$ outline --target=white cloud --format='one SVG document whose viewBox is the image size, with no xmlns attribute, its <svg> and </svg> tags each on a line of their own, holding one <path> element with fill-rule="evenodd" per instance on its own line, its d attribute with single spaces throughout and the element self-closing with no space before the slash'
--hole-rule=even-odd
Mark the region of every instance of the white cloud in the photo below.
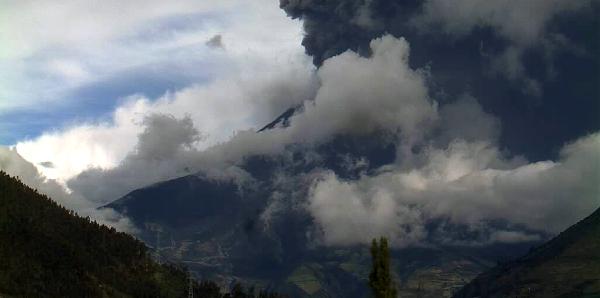
<svg viewBox="0 0 600 298">
<path fill-rule="evenodd" d="M 309 201 L 309 209 L 324 234 L 326 244 L 341 245 L 367 243 L 374 237 L 385 235 L 391 238 L 395 245 L 410 245 L 426 240 L 425 225 L 437 219 L 445 219 L 454 224 L 480 226 L 492 220 L 504 220 L 513 225 L 523 225 L 529 229 L 556 233 L 575 223 L 600 205 L 600 188 L 597 183 L 600 179 L 600 134 L 592 134 L 564 147 L 559 162 L 548 161 L 525 164 L 503 157 L 495 147 L 481 142 L 470 143 L 463 141 L 455 141 L 446 149 L 429 148 L 424 154 L 427 162 L 421 166 L 408 169 L 392 168 L 371 177 L 363 177 L 357 181 L 344 181 L 328 172 L 313 185 Z M 523 236 L 514 231 L 496 231 L 492 229 L 488 241 L 509 242 L 531 240 L 534 235 Z"/>
<path fill-rule="evenodd" d="M 318 180 L 311 191 L 308 208 L 322 230 L 325 245 L 352 245 L 358 243 L 369 243 L 374 237 L 387 236 L 394 241 L 401 240 L 410 243 L 415 243 L 422 239 L 425 234 L 421 212 L 417 208 L 412 208 L 408 205 L 398 205 L 393 195 L 386 189 L 378 189 L 374 188 L 364 189 L 357 183 L 341 181 L 332 173 L 326 173 L 322 180 Z"/>
<path fill-rule="evenodd" d="M 314 102 L 307 102 L 304 106 L 304 113 L 292 119 L 292 128 L 297 134 L 296 140 L 305 140 L 318 139 L 338 133 L 367 134 L 382 129 L 395 133 L 401 133 L 405 138 L 419 139 L 421 132 L 436 118 L 436 105 L 429 97 L 425 82 L 426 73 L 420 70 L 413 70 L 408 66 L 409 44 L 402 38 L 398 39 L 387 35 L 373 40 L 370 45 L 374 54 L 369 58 L 360 57 L 356 52 L 348 51 L 325 61 L 318 71 L 318 76 L 321 84 L 316 94 Z"/>
<path fill-rule="evenodd" d="M 141 101 L 128 104 L 116 110 L 113 117 L 114 123 L 88 124 L 80 124 L 64 131 L 56 131 L 47 133 L 34 140 L 20 141 L 16 146 L 16 150 L 25 158 L 32 163 L 51 162 L 55 165 L 51 168 L 43 167 L 37 167 L 45 176 L 51 179 L 56 179 L 62 182 L 90 167 L 109 168 L 116 166 L 136 144 L 136 136 L 140 129 L 136 122 L 140 120 L 141 115 L 136 116 L 136 112 L 142 109 L 144 105 Z"/>
</svg>

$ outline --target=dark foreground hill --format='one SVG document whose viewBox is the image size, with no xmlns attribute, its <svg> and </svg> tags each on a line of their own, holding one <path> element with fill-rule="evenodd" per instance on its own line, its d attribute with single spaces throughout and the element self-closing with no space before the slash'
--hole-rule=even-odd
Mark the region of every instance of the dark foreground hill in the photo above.
<svg viewBox="0 0 600 298">
<path fill-rule="evenodd" d="M 18 180 L 0 171 L 0 297 L 188 297 L 189 284 L 188 273 L 182 268 L 174 265 L 156 264 L 148 254 L 147 249 L 143 243 L 128 235 L 78 216 L 57 204 L 49 198 L 24 185 Z M 206 282 L 192 284 L 195 297 L 219 298 L 224 297 L 252 297 L 239 287 L 234 287 L 231 294 L 222 294 L 216 283 Z M 272 294 L 261 293 L 261 297 L 278 297 Z"/>
<path fill-rule="evenodd" d="M 523 257 L 511 262 L 500 265 L 493 269 L 478 276 L 454 296 L 458 298 L 477 297 L 600 297 L 600 208 L 591 215 L 568 229 L 550 241 L 535 249 Z"/>
<path fill-rule="evenodd" d="M 0 171 L 0 294 L 21 297 L 116 297 L 143 296 L 182 297 L 187 295 L 188 284 L 186 272 L 175 267 L 157 264 L 150 259 L 143 243 L 126 234 L 77 216 L 72 212 L 58 205 L 49 198 L 26 186 L 16 179 Z"/>
</svg>

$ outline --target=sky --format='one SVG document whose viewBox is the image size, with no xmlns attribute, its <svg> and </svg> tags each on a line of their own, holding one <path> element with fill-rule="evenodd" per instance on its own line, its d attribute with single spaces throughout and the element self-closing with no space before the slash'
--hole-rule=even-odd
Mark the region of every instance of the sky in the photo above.
<svg viewBox="0 0 600 298">
<path fill-rule="evenodd" d="M 115 165 L 135 144 L 135 136 L 142 128 L 133 122 L 141 122 L 143 115 L 155 110 L 182 116 L 187 113 L 193 116 L 207 136 L 205 144 L 214 143 L 232 134 L 236 130 L 259 126 L 288 108 L 286 102 L 274 107 L 259 107 L 258 101 L 269 99 L 249 99 L 256 102 L 256 111 L 245 110 L 243 115 L 231 109 L 228 104 L 238 105 L 244 95 L 238 90 L 230 90 L 232 94 L 209 94 L 217 88 L 231 84 L 254 84 L 247 81 L 258 76 L 264 84 L 271 84 L 284 72 L 307 77 L 311 68 L 300 44 L 301 24 L 287 18 L 274 1 L 257 1 L 250 3 L 239 1 L 222 1 L 216 2 L 180 1 L 167 5 L 160 1 L 143 4 L 153 9 L 139 10 L 141 3 L 122 4 L 118 1 L 106 2 L 95 8 L 80 1 L 60 1 L 49 3 L 15 1 L 3 3 L 0 42 L 4 45 L 0 61 L 0 91 L 0 144 L 18 147 L 21 154 L 35 163 L 55 160 L 56 170 L 47 169 L 46 174 L 53 178 L 65 179 L 90 165 L 103 167 Z M 113 148 L 100 139 L 95 144 L 69 143 L 67 135 L 88 134 L 88 139 L 102 138 L 113 126 L 120 126 L 121 143 Z M 186 103 L 173 103 L 175 93 L 204 93 L 205 100 L 188 99 Z M 98 131 L 99 136 L 82 132 L 90 130 Z M 210 43 L 215 37 L 219 37 L 220 43 Z M 201 112 L 203 105 L 211 107 Z M 243 102 L 240 106 L 254 104 Z"/>
<path fill-rule="evenodd" d="M 393 161 L 370 171 L 359 170 L 371 161 L 369 156 L 348 156 L 348 167 L 358 171 L 353 180 L 325 166 L 302 178 L 310 181 L 302 205 L 312 217 L 324 245 L 368 243 L 373 236 L 388 235 L 395 245 L 415 244 L 429 237 L 425 228 L 439 218 L 487 232 L 485 241 L 526 241 L 559 231 L 600 206 L 600 87 L 599 24 L 600 6 L 597 1 L 540 0 L 454 1 L 433 0 L 421 1 L 355 0 L 333 1 L 292 0 L 160 1 L 105 1 L 93 4 L 83 1 L 0 1 L 0 167 L 73 209 L 129 232 L 136 231 L 125 216 L 95 209 L 140 187 L 199 171 L 217 179 L 247 180 L 248 173 L 239 166 L 246 156 L 263 155 L 284 159 L 291 145 L 302 145 L 307 159 L 320 154 L 314 149 L 338 136 L 385 135 L 396 151 Z M 279 127 L 257 135 L 256 131 L 290 108 L 297 109 L 287 128 Z M 488 222 L 498 218 L 527 231 L 493 229 Z"/>
</svg>

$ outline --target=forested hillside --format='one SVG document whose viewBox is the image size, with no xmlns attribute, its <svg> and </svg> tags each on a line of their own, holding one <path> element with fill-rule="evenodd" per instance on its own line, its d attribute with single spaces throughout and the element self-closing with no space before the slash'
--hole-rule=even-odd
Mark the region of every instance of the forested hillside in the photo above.
<svg viewBox="0 0 600 298">
<path fill-rule="evenodd" d="M 0 297 L 176 297 L 187 297 L 189 288 L 188 274 L 184 269 L 173 265 L 159 265 L 151 259 L 144 244 L 131 236 L 78 216 L 57 204 L 49 198 L 28 187 L 15 178 L 0 171 Z M 234 287 L 231 294 L 222 294 L 220 289 L 212 281 L 193 284 L 195 297 L 251 297 L 241 286 Z M 262 292 L 261 297 L 275 297 Z"/>
</svg>

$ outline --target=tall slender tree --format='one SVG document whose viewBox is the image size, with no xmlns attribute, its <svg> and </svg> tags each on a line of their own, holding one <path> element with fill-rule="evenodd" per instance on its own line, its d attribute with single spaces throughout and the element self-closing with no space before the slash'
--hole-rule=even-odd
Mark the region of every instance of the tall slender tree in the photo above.
<svg viewBox="0 0 600 298">
<path fill-rule="evenodd" d="M 379 240 L 373 239 L 371 247 L 372 263 L 372 270 L 369 276 L 369 285 L 375 298 L 397 298 L 397 291 L 393 282 L 390 271 L 390 254 L 388 245 L 388 241 L 385 237 L 381 237 Z"/>
</svg>

